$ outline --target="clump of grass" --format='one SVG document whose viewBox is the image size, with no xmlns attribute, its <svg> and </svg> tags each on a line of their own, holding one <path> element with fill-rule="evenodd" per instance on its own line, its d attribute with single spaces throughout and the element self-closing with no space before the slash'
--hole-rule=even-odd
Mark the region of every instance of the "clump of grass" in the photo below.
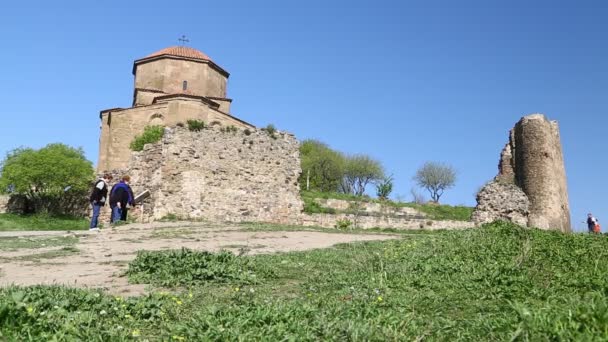
<svg viewBox="0 0 608 342">
<path fill-rule="evenodd" d="M 320 213 L 335 214 L 336 210 L 332 208 L 327 208 L 323 207 L 313 199 L 307 198 L 303 198 L 304 206 L 303 211 L 310 214 L 315 213 Z"/>
<path fill-rule="evenodd" d="M 144 127 L 144 132 L 141 134 L 136 136 L 133 140 L 130 145 L 130 149 L 134 151 L 142 151 L 145 145 L 148 144 L 155 143 L 161 140 L 164 134 L 164 127 L 159 125 L 155 125 L 151 126 Z"/>
<path fill-rule="evenodd" d="M 163 286 L 172 286 L 191 285 L 209 282 L 224 282 L 255 283 L 259 276 L 249 259 L 239 257 L 229 252 L 225 251 L 215 254 L 204 251 L 194 251 L 184 248 L 180 250 L 160 251 L 140 251 L 130 264 L 127 273 L 131 283 L 146 283 Z M 266 277 L 270 272 L 262 272 Z"/>
<path fill-rule="evenodd" d="M 33 215 L 24 215 L 10 214 L 0 214 L 0 231 L 36 230 L 83 230 L 88 229 L 89 224 L 89 220 L 84 218 L 65 216 Z"/>
<path fill-rule="evenodd" d="M 188 129 L 191 131 L 199 132 L 207 127 L 204 121 L 191 119 L 189 120 L 187 120 Z"/>
<path fill-rule="evenodd" d="M 473 207 L 461 206 L 457 206 L 434 204 L 423 204 L 405 203 L 404 206 L 411 207 L 425 214 L 429 219 L 438 220 L 470 221 L 472 213 L 474 209 Z"/>
<path fill-rule="evenodd" d="M 62 236 L 56 237 L 0 237 L 0 251 L 8 251 L 20 249 L 34 249 L 51 247 L 62 246 L 72 246 L 78 242 L 78 238 L 70 236 L 66 237 Z"/>
</svg>

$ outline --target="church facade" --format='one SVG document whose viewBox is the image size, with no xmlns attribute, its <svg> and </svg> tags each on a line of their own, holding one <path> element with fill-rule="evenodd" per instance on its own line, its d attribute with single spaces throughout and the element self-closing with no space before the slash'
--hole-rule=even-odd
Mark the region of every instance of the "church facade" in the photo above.
<svg viewBox="0 0 608 342">
<path fill-rule="evenodd" d="M 254 126 L 231 115 L 230 110 L 232 99 L 226 97 L 227 84 L 229 73 L 215 63 L 205 54 L 193 48 L 182 46 L 174 46 L 156 52 L 134 62 L 133 73 L 135 79 L 132 107 L 107 109 L 100 112 L 101 130 L 99 145 L 99 158 L 97 167 L 99 172 L 127 168 L 131 156 L 130 143 L 138 135 L 142 133 L 147 126 L 154 125 L 173 126 L 191 119 L 201 120 L 208 124 L 217 124 L 242 128 L 254 128 Z"/>
</svg>

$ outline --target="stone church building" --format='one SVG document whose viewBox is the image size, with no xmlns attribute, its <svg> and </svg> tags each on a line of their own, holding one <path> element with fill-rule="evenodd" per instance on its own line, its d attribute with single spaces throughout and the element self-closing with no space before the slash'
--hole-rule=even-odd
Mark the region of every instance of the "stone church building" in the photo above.
<svg viewBox="0 0 608 342">
<path fill-rule="evenodd" d="M 98 171 L 125 169 L 131 157 L 130 144 L 134 137 L 142 133 L 145 127 L 151 125 L 173 126 L 178 123 L 184 123 L 190 119 L 201 120 L 208 124 L 216 122 L 226 126 L 231 125 L 240 128 L 254 128 L 251 124 L 230 115 L 231 98 L 227 98 L 227 84 L 229 73 L 210 59 L 207 55 L 200 51 L 186 46 L 175 46 L 166 48 L 134 61 L 133 74 L 135 78 L 132 107 L 107 109 L 100 112 L 101 127 Z"/>
</svg>

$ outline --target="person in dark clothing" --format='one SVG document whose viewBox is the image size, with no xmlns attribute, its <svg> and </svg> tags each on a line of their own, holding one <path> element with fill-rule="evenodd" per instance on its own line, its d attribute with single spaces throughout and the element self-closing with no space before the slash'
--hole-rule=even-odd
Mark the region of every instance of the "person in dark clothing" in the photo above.
<svg viewBox="0 0 608 342">
<path fill-rule="evenodd" d="M 110 195 L 110 205 L 112 209 L 112 217 L 111 222 L 126 221 L 127 218 L 128 206 L 134 206 L 134 198 L 133 193 L 129 185 L 130 180 L 130 176 L 125 175 L 120 182 L 113 186 Z"/>
<path fill-rule="evenodd" d="M 90 200 L 93 210 L 92 218 L 90 225 L 90 230 L 95 231 L 100 230 L 97 226 L 101 208 L 105 205 L 108 197 L 108 184 L 113 178 L 111 174 L 105 173 L 103 177 L 96 182 L 95 183 L 90 196 Z"/>
</svg>

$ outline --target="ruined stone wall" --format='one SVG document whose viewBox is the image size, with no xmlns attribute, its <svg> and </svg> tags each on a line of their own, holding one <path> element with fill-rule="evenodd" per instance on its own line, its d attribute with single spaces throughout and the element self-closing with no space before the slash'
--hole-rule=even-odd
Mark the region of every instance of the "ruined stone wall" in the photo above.
<svg viewBox="0 0 608 342">
<path fill-rule="evenodd" d="M 299 194 L 298 177 L 300 173 L 299 145 L 294 136 L 283 133 L 275 133 L 275 139 L 263 130 L 254 130 L 248 135 L 242 129 L 235 132 L 221 132 L 218 125 L 198 132 L 191 132 L 186 128 L 167 128 L 161 143 L 146 146 L 144 151 L 133 155 L 129 172 L 133 180 L 132 187 L 135 193 L 148 189 L 153 196 L 144 205 L 144 215 L 149 219 L 159 219 L 169 215 L 187 219 L 205 219 L 213 221 L 258 221 L 280 223 L 296 223 L 304 207 Z"/>
<path fill-rule="evenodd" d="M 548 120 L 541 114 L 535 114 L 524 117 L 514 127 L 515 149 L 514 157 L 516 168 L 516 181 L 529 198 L 530 202 L 529 226 L 545 229 L 558 229 L 565 232 L 571 230 L 565 170 L 558 126 L 557 122 Z"/>
<path fill-rule="evenodd" d="M 461 229 L 474 227 L 475 223 L 468 221 L 452 221 L 448 220 L 442 221 L 432 220 L 421 218 L 395 217 L 389 216 L 365 216 L 350 214 L 302 214 L 300 224 L 304 226 L 313 226 L 327 228 L 335 228 L 347 221 L 349 224 L 349 228 L 369 229 L 372 228 L 384 228 L 401 229 L 405 230 L 410 229 L 423 229 L 427 230 L 450 229 Z"/>
<path fill-rule="evenodd" d="M 478 223 L 487 222 L 494 219 L 505 219 L 532 227 L 544 229 L 552 229 L 569 232 L 571 228 L 565 170 L 562 150 L 557 122 L 548 120 L 543 114 L 534 114 L 523 117 L 509 133 L 509 140 L 501 154 L 499 164 L 499 172 L 495 180 L 484 187 L 479 193 L 477 198 L 478 204 L 472 218 Z"/>
</svg>

